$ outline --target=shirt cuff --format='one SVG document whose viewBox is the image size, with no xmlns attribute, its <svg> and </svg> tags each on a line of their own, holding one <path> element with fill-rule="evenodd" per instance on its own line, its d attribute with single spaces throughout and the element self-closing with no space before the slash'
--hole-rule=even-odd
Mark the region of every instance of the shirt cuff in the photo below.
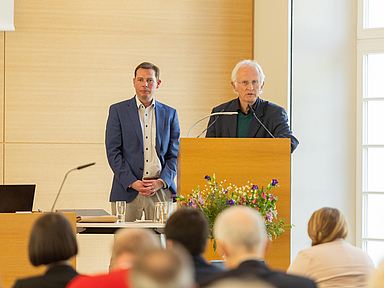
<svg viewBox="0 0 384 288">
<path fill-rule="evenodd" d="M 163 179 L 159 178 L 157 179 L 160 180 L 163 184 L 163 188 L 166 189 L 167 189 L 167 184 L 166 183 Z"/>
</svg>

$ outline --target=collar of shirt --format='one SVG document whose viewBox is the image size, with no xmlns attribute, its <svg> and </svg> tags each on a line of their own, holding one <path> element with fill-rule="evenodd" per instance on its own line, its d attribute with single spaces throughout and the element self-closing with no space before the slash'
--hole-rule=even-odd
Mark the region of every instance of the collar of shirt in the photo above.
<svg viewBox="0 0 384 288">
<path fill-rule="evenodd" d="M 138 109 L 140 109 L 140 107 L 146 108 L 145 107 L 138 98 L 136 94 L 135 96 L 136 104 Z M 153 99 L 151 105 L 148 107 L 153 106 L 154 109 L 155 107 L 155 102 L 156 102 L 154 98 Z"/>
<path fill-rule="evenodd" d="M 237 106 L 237 110 L 235 111 L 243 113 L 245 115 L 247 115 L 242 112 L 239 97 L 238 99 Z M 257 99 L 253 106 L 252 107 L 253 110 L 256 111 L 256 109 L 260 101 L 258 100 L 261 98 L 257 97 Z M 251 113 L 250 109 L 249 111 L 248 109 L 247 114 Z"/>
</svg>

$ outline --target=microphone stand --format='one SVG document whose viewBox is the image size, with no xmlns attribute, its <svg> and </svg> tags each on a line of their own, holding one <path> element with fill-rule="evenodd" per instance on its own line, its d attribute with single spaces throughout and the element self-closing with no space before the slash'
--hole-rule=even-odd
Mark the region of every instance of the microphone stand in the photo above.
<svg viewBox="0 0 384 288">
<path fill-rule="evenodd" d="M 54 202 L 52 208 L 51 207 L 51 212 L 53 212 L 55 205 L 61 192 L 63 186 L 69 173 L 75 170 L 80 170 L 96 164 L 95 162 L 93 163 L 87 164 L 80 166 L 79 166 L 68 171 L 65 175 L 61 185 Z"/>
<path fill-rule="evenodd" d="M 215 112 L 203 117 L 200 119 L 195 123 L 193 125 L 190 129 L 187 135 L 187 138 L 189 138 L 191 132 L 194 127 L 201 121 L 207 118 L 208 117 L 214 116 L 217 115 L 236 115 L 239 113 L 237 112 Z M 209 128 L 209 127 L 205 129 L 198 137 L 206 130 Z M 212 126 L 213 122 L 212 124 L 209 126 Z"/>
</svg>

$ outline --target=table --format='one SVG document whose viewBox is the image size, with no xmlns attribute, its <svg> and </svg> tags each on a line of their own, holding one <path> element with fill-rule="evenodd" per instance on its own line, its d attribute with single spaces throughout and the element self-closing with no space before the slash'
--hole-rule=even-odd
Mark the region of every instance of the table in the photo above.
<svg viewBox="0 0 384 288">
<path fill-rule="evenodd" d="M 81 223 L 76 224 L 77 229 L 77 233 L 82 234 L 114 234 L 118 229 L 123 228 L 138 228 L 151 229 L 157 233 L 162 234 L 164 233 L 165 223 L 151 222 L 136 222 L 114 223 Z"/>
</svg>

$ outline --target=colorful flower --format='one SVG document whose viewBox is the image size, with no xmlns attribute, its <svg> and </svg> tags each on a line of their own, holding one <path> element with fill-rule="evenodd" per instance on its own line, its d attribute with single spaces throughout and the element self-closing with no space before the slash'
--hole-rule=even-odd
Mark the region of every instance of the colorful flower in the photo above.
<svg viewBox="0 0 384 288">
<path fill-rule="evenodd" d="M 271 193 L 271 189 L 275 188 L 278 182 L 275 178 L 269 183 L 265 189 L 259 190 L 258 186 L 252 184 L 248 181 L 246 185 L 238 187 L 230 183 L 228 186 L 224 187 L 222 182 L 218 183 L 216 180 L 214 173 L 213 176 L 206 175 L 204 178 L 208 181 L 202 190 L 198 187 L 190 194 L 186 196 L 181 195 L 177 195 L 176 198 L 182 206 L 190 206 L 196 209 L 200 209 L 207 217 L 212 228 L 215 219 L 218 214 L 225 209 L 232 206 L 237 205 L 249 206 L 258 211 L 264 219 L 270 239 L 277 238 L 287 229 L 292 228 L 292 225 L 286 224 L 284 223 L 284 219 L 277 219 L 277 211 L 276 206 L 277 198 Z M 214 240 L 213 235 L 211 229 L 211 239 Z"/>
</svg>

